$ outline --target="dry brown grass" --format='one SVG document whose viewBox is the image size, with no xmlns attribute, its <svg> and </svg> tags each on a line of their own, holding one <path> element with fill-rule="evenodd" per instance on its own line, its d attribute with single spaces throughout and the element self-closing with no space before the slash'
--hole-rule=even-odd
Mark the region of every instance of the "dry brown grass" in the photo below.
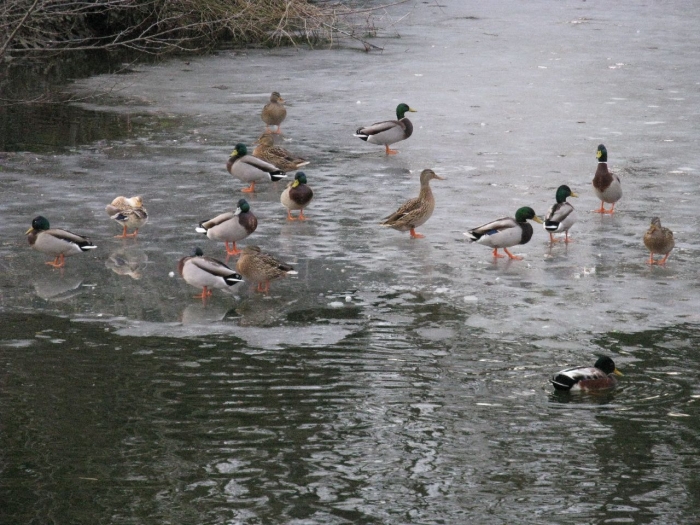
<svg viewBox="0 0 700 525">
<path fill-rule="evenodd" d="M 258 44 L 271 46 L 306 43 L 314 45 L 320 42 L 333 42 L 340 34 L 362 41 L 368 50 L 374 47 L 359 36 L 365 30 L 348 21 L 355 12 L 344 2 L 325 2 L 311 3 L 306 0 L 100 0 L 6 0 L 0 4 L 0 36 L 0 54 L 0 59 L 4 54 L 16 57 L 99 49 L 104 50 L 117 49 L 162 55 L 175 53 L 204 51 L 219 47 Z"/>
</svg>

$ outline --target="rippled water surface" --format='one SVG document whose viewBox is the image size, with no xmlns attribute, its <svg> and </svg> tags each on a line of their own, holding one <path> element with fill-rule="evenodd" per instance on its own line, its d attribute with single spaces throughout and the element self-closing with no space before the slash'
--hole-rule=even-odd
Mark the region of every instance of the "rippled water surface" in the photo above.
<svg viewBox="0 0 700 525">
<path fill-rule="evenodd" d="M 373 41 L 385 51 L 368 54 L 355 48 L 230 52 L 141 66 L 128 75 L 96 76 L 73 84 L 75 94 L 106 94 L 72 107 L 69 138 L 0 155 L 3 231 L 0 253 L 0 523 L 418 524 L 465 523 L 692 523 L 700 519 L 699 315 L 696 194 L 700 193 L 697 120 L 700 103 L 697 34 L 700 12 L 692 2 L 470 2 L 450 1 L 397 6 L 391 14 L 400 24 Z M 198 222 L 233 208 L 243 186 L 225 171 L 225 161 L 236 142 L 252 143 L 264 129 L 258 113 L 273 89 L 289 101 L 281 144 L 312 161 L 305 171 L 316 196 L 303 223 L 287 221 L 278 197 L 284 185 L 262 185 L 248 198 L 260 224 L 250 240 L 295 266 L 300 275 L 274 282 L 268 296 L 243 283 L 231 295 L 217 290 L 205 305 L 176 274 L 177 261 L 199 244 L 208 255 L 225 258 L 223 246 L 193 232 Z M 487 247 L 468 244 L 461 232 L 527 205 L 544 215 L 561 183 L 580 193 L 572 202 L 580 214 L 569 246 L 551 245 L 538 224 L 531 242 L 514 250 L 523 261 L 493 260 Z M 46 257 L 29 249 L 22 234 L 39 213 L 54 225 L 90 236 L 99 249 L 68 260 L 63 272 L 42 265 Z M 554 395 L 547 379 L 561 367 L 592 363 L 599 353 L 611 355 L 625 375 L 618 390 L 599 395 Z M 419 241 L 377 224 L 418 189 L 418 173 L 428 166 L 447 179 L 431 184 L 438 204 Z M 359 126 L 391 117 L 398 102 L 410 103 L 415 132 L 394 157 L 351 136 Z M 622 176 L 624 195 L 613 218 L 590 213 L 598 204 L 590 188 L 598 143 L 608 146 L 610 168 Z M 135 239 L 120 240 L 103 207 L 119 194 L 142 195 L 152 218 Z M 676 233 L 676 247 L 665 267 L 648 267 L 641 238 L 654 214 Z"/>
</svg>

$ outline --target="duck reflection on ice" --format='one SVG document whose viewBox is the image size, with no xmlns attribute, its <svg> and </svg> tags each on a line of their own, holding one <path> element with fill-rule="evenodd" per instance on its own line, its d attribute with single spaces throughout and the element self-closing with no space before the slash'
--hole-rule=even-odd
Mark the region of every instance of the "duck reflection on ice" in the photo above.
<svg viewBox="0 0 700 525">
<path fill-rule="evenodd" d="M 61 272 L 60 274 L 50 275 L 45 275 L 33 282 L 37 296 L 47 301 L 58 302 L 65 301 L 78 295 L 81 293 L 81 285 L 83 281 L 83 277 L 67 277 Z"/>
<path fill-rule="evenodd" d="M 198 325 L 216 323 L 224 320 L 231 313 L 232 317 L 236 315 L 234 311 L 229 305 L 213 305 L 210 303 L 201 303 L 195 302 L 185 307 L 181 314 L 180 319 L 183 325 Z"/>
<path fill-rule="evenodd" d="M 127 275 L 133 279 L 138 280 L 143 276 L 143 272 L 148 262 L 148 256 L 140 249 L 132 247 L 122 248 L 111 253 L 105 263 L 106 268 L 111 270 L 118 275 Z"/>
</svg>

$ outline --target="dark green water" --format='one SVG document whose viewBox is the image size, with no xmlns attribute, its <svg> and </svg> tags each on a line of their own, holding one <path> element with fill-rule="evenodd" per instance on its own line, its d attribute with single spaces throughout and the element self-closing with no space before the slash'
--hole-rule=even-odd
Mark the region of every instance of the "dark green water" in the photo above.
<svg viewBox="0 0 700 525">
<path fill-rule="evenodd" d="M 121 336 L 103 322 L 80 322 L 43 314 L 4 314 L 0 341 L 1 391 L 2 523 L 289 523 L 447 523 L 477 521 L 492 523 L 585 522 L 690 523 L 698 518 L 698 443 L 698 329 L 684 325 L 630 335 L 607 334 L 600 343 L 635 355 L 635 361 L 626 366 L 624 387 L 610 395 L 574 397 L 550 394 L 535 359 L 526 367 L 487 358 L 501 353 L 503 344 L 487 343 L 458 332 L 448 346 L 388 334 L 380 322 L 361 322 L 357 330 L 334 345 L 299 346 L 289 343 L 272 352 L 253 347 L 233 335 L 185 338 Z"/>
</svg>

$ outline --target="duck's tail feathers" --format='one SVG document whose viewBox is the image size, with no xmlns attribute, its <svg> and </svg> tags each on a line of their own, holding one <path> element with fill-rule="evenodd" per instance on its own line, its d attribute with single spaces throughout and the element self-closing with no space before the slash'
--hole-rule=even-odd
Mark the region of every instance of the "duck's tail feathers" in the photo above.
<svg viewBox="0 0 700 525">
<path fill-rule="evenodd" d="M 272 182 L 275 182 L 287 177 L 286 173 L 281 171 L 277 173 L 271 173 L 270 176 Z"/>
<path fill-rule="evenodd" d="M 462 233 L 468 238 L 469 242 L 476 242 L 481 236 L 474 233 L 475 232 L 470 231 Z"/>
<path fill-rule="evenodd" d="M 560 223 L 551 221 L 545 221 L 544 226 L 545 230 L 548 231 L 555 232 L 559 227 Z"/>
<path fill-rule="evenodd" d="M 207 234 L 207 229 L 202 226 L 200 222 L 200 224 L 199 226 L 195 228 L 196 233 Z"/>
<path fill-rule="evenodd" d="M 232 286 L 242 281 L 243 280 L 242 276 L 236 273 L 235 273 L 224 278 L 224 282 L 229 286 Z"/>
<path fill-rule="evenodd" d="M 298 275 L 298 272 L 294 270 L 290 270 L 285 273 L 288 275 Z"/>
<path fill-rule="evenodd" d="M 565 391 L 569 391 L 576 384 L 576 380 L 566 375 L 563 374 L 559 374 L 550 380 L 556 390 Z"/>
<path fill-rule="evenodd" d="M 369 137 L 369 135 L 365 133 L 362 133 L 362 128 L 359 128 L 353 136 L 357 137 L 363 140 L 363 141 L 367 141 Z"/>
<path fill-rule="evenodd" d="M 83 243 L 79 244 L 80 249 L 84 252 L 90 250 L 95 249 L 98 247 L 89 241 L 85 241 L 85 243 Z"/>
</svg>

